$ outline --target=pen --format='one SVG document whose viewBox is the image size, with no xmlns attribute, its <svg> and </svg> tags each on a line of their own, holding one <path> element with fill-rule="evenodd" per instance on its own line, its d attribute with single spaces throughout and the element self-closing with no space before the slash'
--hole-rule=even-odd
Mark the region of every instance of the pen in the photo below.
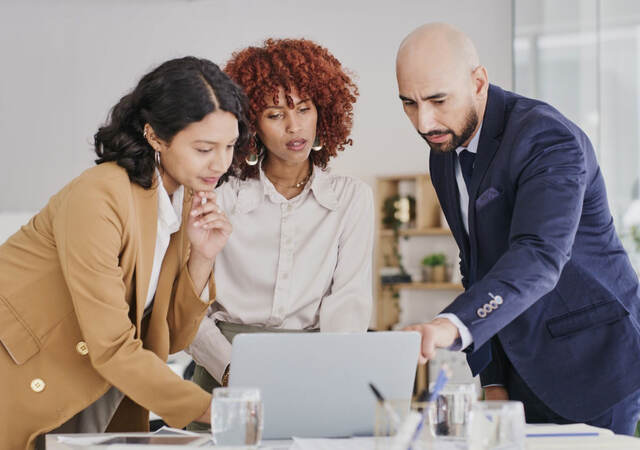
<svg viewBox="0 0 640 450">
<path fill-rule="evenodd" d="M 595 432 L 567 432 L 563 433 L 527 433 L 526 436 L 528 438 L 554 437 L 576 437 L 595 436 L 599 436 L 599 433 Z"/>
<path fill-rule="evenodd" d="M 435 400 L 444 386 L 447 382 L 449 377 L 448 378 L 447 371 L 448 369 L 446 365 L 443 365 L 440 370 L 433 389 L 430 394 L 427 400 L 429 403 Z"/>
<path fill-rule="evenodd" d="M 370 382 L 369 385 L 374 394 L 381 405 L 393 423 L 394 427 L 398 426 L 400 422 L 400 418 L 395 410 L 394 411 L 390 404 L 386 401 L 382 395 L 374 385 L 374 384 Z"/>
<path fill-rule="evenodd" d="M 449 378 L 448 373 L 448 367 L 444 364 L 440 369 L 436 381 L 432 390 L 427 399 L 427 402 L 432 402 L 436 399 L 440 392 L 447 382 Z M 422 412 L 422 417 L 417 426 L 409 444 L 408 450 L 411 450 L 413 444 L 419 436 L 429 413 L 428 408 L 424 408 Z"/>
</svg>

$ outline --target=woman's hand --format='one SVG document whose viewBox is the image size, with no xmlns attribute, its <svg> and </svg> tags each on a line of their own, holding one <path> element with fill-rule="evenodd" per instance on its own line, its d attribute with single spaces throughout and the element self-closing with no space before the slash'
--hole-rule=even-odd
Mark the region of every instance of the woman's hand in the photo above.
<svg viewBox="0 0 640 450">
<path fill-rule="evenodd" d="M 186 225 L 188 238 L 191 244 L 191 254 L 201 259 L 213 262 L 216 256 L 225 245 L 232 230 L 231 224 L 223 211 L 221 211 L 216 202 L 216 194 L 213 192 L 201 192 L 194 193 L 191 205 L 188 221 Z"/>
<path fill-rule="evenodd" d="M 186 225 L 186 232 L 191 245 L 191 251 L 188 263 L 188 269 L 196 291 L 202 293 L 211 273 L 216 256 L 224 246 L 231 233 L 232 227 L 226 216 L 217 205 L 215 192 L 197 192 L 193 197 L 188 221 Z"/>
<path fill-rule="evenodd" d="M 211 416 L 211 407 L 209 406 L 202 416 L 201 416 L 194 421 L 197 422 L 206 424 L 210 424 Z"/>
</svg>

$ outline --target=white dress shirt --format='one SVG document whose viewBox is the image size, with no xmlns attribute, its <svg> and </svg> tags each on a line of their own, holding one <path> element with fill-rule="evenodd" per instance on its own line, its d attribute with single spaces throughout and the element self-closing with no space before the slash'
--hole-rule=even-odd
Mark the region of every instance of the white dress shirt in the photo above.
<svg viewBox="0 0 640 450">
<path fill-rule="evenodd" d="M 459 160 L 459 156 L 455 160 L 455 174 L 459 195 L 460 211 L 465 231 L 469 234 L 468 214 L 469 206 L 469 196 L 466 184 L 462 172 Z M 469 330 L 455 314 L 447 313 L 435 316 L 448 319 L 458 328 L 460 336 L 460 341 L 455 343 L 448 349 L 453 350 L 463 350 L 473 343 L 473 338 Z M 464 149 L 476 155 L 482 126 L 481 124 L 478 130 L 469 143 L 467 147 L 458 146 L 455 150 L 458 156 Z"/>
<path fill-rule="evenodd" d="M 160 272 L 163 260 L 169 245 L 171 235 L 180 229 L 182 216 L 182 211 L 184 195 L 184 187 L 180 186 L 170 198 L 162 183 L 160 176 L 158 172 L 158 216 L 157 231 L 153 262 L 149 285 L 145 305 L 145 309 L 152 303 L 157 287 Z"/>
<path fill-rule="evenodd" d="M 315 167 L 311 177 L 301 194 L 289 200 L 281 195 L 260 169 L 259 179 L 240 180 L 234 177 L 217 189 L 218 206 L 226 212 L 233 227 L 232 234 L 215 261 L 216 300 L 201 324 L 196 337 L 187 352 L 215 378 L 219 381 L 230 361 L 231 345 L 221 333 L 215 322 L 219 321 L 283 329 L 318 329 L 322 332 L 364 332 L 369 324 L 372 305 L 372 256 L 374 219 L 372 190 L 365 183 L 354 178 L 332 175 Z"/>
</svg>

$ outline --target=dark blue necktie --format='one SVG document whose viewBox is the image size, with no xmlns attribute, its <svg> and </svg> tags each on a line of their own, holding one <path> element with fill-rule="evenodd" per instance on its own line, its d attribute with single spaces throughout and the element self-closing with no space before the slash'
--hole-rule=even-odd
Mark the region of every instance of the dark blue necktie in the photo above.
<svg viewBox="0 0 640 450">
<path fill-rule="evenodd" d="M 458 156 L 464 181 L 465 181 L 467 192 L 470 193 L 471 187 L 471 182 L 473 171 L 475 158 L 476 156 L 475 154 L 465 149 L 460 152 Z"/>
</svg>

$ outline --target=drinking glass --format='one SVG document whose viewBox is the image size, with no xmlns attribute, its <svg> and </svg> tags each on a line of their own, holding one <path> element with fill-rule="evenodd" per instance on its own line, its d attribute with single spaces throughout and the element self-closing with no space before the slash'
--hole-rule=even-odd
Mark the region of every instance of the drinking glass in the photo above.
<svg viewBox="0 0 640 450">
<path fill-rule="evenodd" d="M 523 404 L 518 401 L 482 401 L 475 404 L 472 409 L 471 416 L 470 450 L 485 450 L 498 448 L 502 450 L 525 450 L 525 418 Z"/>
<path fill-rule="evenodd" d="M 375 439 L 375 450 L 390 450 L 410 448 L 414 450 L 432 450 L 433 441 L 432 428 L 430 424 L 430 418 L 434 415 L 429 413 L 433 408 L 433 404 L 426 402 L 412 402 L 408 400 L 391 400 L 386 402 L 386 406 L 376 402 L 374 431 Z M 419 417 L 425 420 L 418 430 Z M 408 417 L 413 414 L 413 418 Z"/>
<path fill-rule="evenodd" d="M 211 407 L 211 429 L 213 441 L 217 445 L 230 446 L 248 449 L 256 449 L 260 443 L 263 427 L 263 411 L 261 397 L 259 389 L 249 388 L 216 388 L 213 392 Z"/>
<path fill-rule="evenodd" d="M 477 399 L 477 395 L 475 385 L 471 383 L 447 383 L 443 388 L 434 401 L 434 408 L 431 423 L 435 437 L 439 440 L 446 440 L 467 441 L 470 433 L 470 414 L 473 406 Z"/>
</svg>

